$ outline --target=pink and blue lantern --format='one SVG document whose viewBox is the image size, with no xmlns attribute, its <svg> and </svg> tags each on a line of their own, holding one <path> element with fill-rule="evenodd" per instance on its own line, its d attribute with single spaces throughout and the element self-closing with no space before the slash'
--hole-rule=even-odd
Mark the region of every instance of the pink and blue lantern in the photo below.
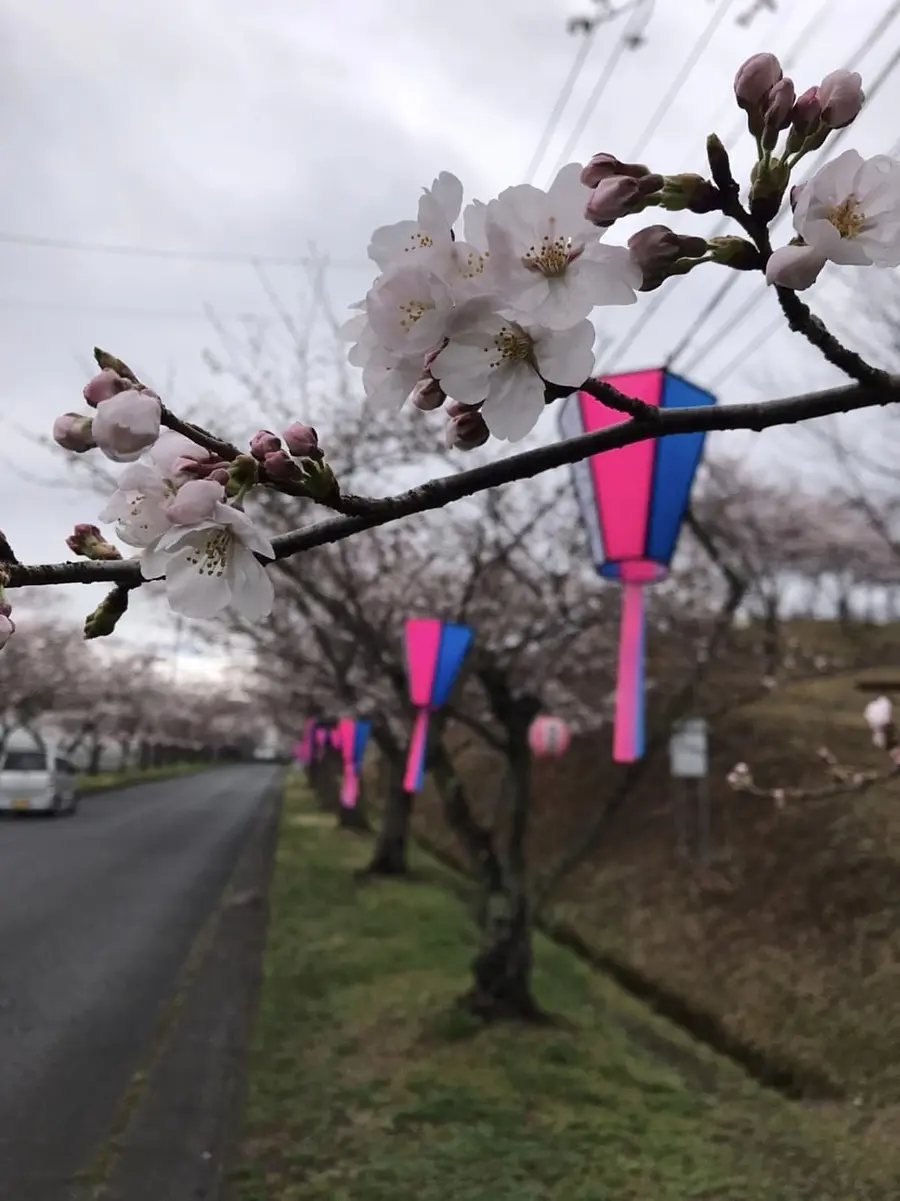
<svg viewBox="0 0 900 1201">
<path fill-rule="evenodd" d="M 409 695 L 416 712 L 403 785 L 405 792 L 416 793 L 422 788 L 430 713 L 445 705 L 473 640 L 473 631 L 467 625 L 446 623 L 436 619 L 408 619 L 405 624 L 405 638 Z"/>
<path fill-rule="evenodd" d="M 371 728 L 371 721 L 343 718 L 338 721 L 337 727 L 340 749 L 342 754 L 344 769 L 340 801 L 345 808 L 354 808 L 358 802 L 360 773 Z"/>
<path fill-rule="evenodd" d="M 623 594 L 618 660 L 613 757 L 616 762 L 632 762 L 644 755 L 645 735 L 644 663 L 645 643 L 645 586 L 665 579 L 673 558 L 706 438 L 701 431 L 650 439 L 593 456 L 573 465 L 573 481 L 581 515 L 587 529 L 595 568 L 601 577 L 622 584 Z M 716 397 L 663 368 L 600 377 L 624 394 L 663 410 L 713 406 Z M 629 419 L 583 391 L 569 396 L 561 408 L 560 427 L 563 437 L 572 437 L 617 425 Z"/>
</svg>

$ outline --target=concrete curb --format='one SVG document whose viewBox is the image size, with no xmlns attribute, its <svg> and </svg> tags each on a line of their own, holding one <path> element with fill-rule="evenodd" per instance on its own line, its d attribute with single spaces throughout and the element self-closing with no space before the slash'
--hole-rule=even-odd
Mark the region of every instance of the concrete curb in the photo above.
<svg viewBox="0 0 900 1201">
<path fill-rule="evenodd" d="M 283 773 L 279 773 L 263 800 L 248 839 L 217 909 L 199 935 L 171 999 L 172 1019 L 162 1033 L 140 1095 L 121 1134 L 113 1137 L 115 1158 L 107 1182 L 90 1196 L 112 1201 L 223 1201 L 243 1109 L 246 1055 L 260 985 L 268 915 L 268 888 L 273 867 L 284 784 Z"/>
</svg>

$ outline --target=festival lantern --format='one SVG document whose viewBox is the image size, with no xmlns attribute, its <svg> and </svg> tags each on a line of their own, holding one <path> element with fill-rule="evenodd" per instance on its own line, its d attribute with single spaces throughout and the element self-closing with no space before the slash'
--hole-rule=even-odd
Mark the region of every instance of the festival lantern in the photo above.
<svg viewBox="0 0 900 1201">
<path fill-rule="evenodd" d="M 371 728 L 371 722 L 367 720 L 357 720 L 350 718 L 341 718 L 338 723 L 337 727 L 344 766 L 344 770 L 340 801 L 345 808 L 351 809 L 356 806 L 359 793 L 359 780 L 366 747 Z"/>
<path fill-rule="evenodd" d="M 542 714 L 531 723 L 528 733 L 528 741 L 533 754 L 538 758 L 554 758 L 563 755 L 570 745 L 571 735 L 568 725 L 559 718 Z"/>
<path fill-rule="evenodd" d="M 645 740 L 644 701 L 645 587 L 666 578 L 686 512 L 695 475 L 703 452 L 705 432 L 693 432 L 646 440 L 592 456 L 573 465 L 573 480 L 579 508 L 589 536 L 593 561 L 599 576 L 622 585 L 622 606 L 617 675 L 613 759 L 618 762 L 632 762 L 643 756 Z M 599 377 L 622 393 L 665 411 L 715 405 L 716 397 L 663 368 Z M 609 428 L 629 419 L 586 392 L 572 393 L 561 408 L 560 431 L 565 438 Z"/>
<path fill-rule="evenodd" d="M 403 786 L 407 793 L 416 793 L 422 788 L 430 714 L 446 703 L 473 638 L 473 631 L 467 625 L 446 623 L 436 619 L 408 619 L 405 624 L 405 638 L 409 694 L 416 711 Z"/>
</svg>

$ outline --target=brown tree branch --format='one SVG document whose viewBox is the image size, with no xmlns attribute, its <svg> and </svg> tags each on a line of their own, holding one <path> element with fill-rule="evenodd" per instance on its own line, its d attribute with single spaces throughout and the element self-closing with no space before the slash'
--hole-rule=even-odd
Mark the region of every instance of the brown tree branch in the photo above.
<svg viewBox="0 0 900 1201">
<path fill-rule="evenodd" d="M 822 390 L 783 399 L 719 407 L 705 406 L 657 412 L 654 422 L 632 419 L 605 429 L 515 455 L 452 476 L 440 478 L 388 498 L 343 498 L 343 503 L 357 513 L 319 522 L 277 537 L 272 541 L 278 560 L 318 546 L 340 541 L 363 531 L 418 513 L 434 510 L 487 489 L 536 476 L 548 470 L 577 462 L 591 456 L 652 438 L 692 432 L 745 429 L 756 431 L 864 408 L 887 405 L 900 400 L 900 376 L 891 376 L 883 388 L 856 384 L 836 389 Z M 115 583 L 140 582 L 140 563 L 135 559 L 118 562 L 72 562 L 35 566 L 14 565 L 9 568 L 9 587 L 106 581 Z"/>
</svg>

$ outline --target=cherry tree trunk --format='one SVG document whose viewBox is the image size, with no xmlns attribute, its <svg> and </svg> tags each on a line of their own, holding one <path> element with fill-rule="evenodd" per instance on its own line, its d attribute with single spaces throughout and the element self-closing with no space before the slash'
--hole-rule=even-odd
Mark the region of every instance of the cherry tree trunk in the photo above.
<svg viewBox="0 0 900 1201">
<path fill-rule="evenodd" d="M 366 869 L 367 875 L 398 876 L 409 874 L 407 852 L 414 799 L 414 795 L 404 790 L 402 782 L 403 764 L 401 759 L 398 763 L 388 763 L 387 788 L 384 796 L 381 822 L 372 858 Z"/>
</svg>

